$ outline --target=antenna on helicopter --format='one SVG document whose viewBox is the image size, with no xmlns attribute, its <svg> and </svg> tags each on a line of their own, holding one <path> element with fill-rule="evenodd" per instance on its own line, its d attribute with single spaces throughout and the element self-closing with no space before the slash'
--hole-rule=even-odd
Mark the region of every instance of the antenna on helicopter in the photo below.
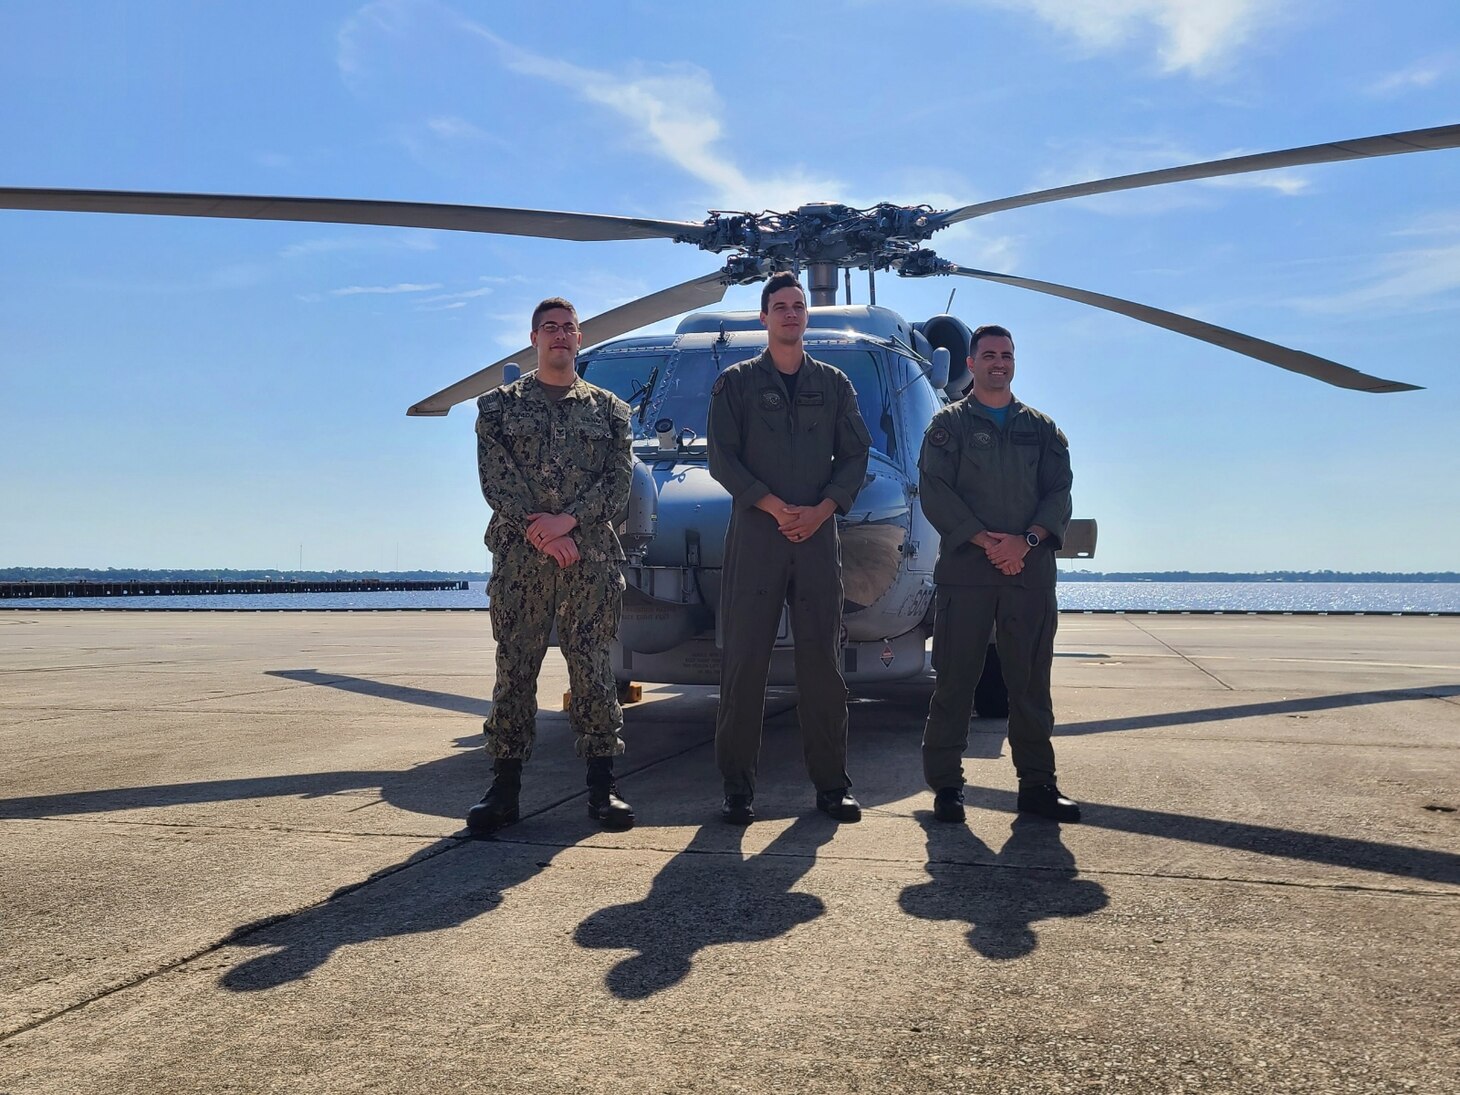
<svg viewBox="0 0 1460 1095">
<path fill-rule="evenodd" d="M 956 285 L 951 292 L 945 309 L 945 314 L 951 314 L 951 308 L 957 287 Z"/>
</svg>

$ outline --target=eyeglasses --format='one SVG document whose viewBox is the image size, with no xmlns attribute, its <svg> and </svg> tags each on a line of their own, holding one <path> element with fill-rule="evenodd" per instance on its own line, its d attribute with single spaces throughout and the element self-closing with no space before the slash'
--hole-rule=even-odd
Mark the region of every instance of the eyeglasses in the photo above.
<svg viewBox="0 0 1460 1095">
<path fill-rule="evenodd" d="M 580 327 L 575 323 L 570 322 L 563 324 L 549 321 L 539 324 L 538 330 L 550 336 L 555 335 L 561 332 L 570 335 L 577 335 L 580 331 Z"/>
</svg>

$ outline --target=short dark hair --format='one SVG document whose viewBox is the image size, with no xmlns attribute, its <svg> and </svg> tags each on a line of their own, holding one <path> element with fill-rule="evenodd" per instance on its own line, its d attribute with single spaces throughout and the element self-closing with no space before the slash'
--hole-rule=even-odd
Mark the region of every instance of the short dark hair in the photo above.
<svg viewBox="0 0 1460 1095">
<path fill-rule="evenodd" d="M 776 292 L 789 287 L 802 288 L 797 275 L 790 271 L 782 271 L 772 275 L 766 282 L 762 289 L 760 310 L 762 314 L 767 313 L 770 297 Z"/>
<path fill-rule="evenodd" d="M 994 324 L 988 324 L 980 326 L 973 331 L 970 338 L 969 357 L 976 357 L 979 340 L 984 337 L 998 337 L 1009 338 L 1012 347 L 1013 341 L 1012 336 L 1009 330 L 1002 326 Z"/>
<path fill-rule="evenodd" d="M 574 305 L 563 297 L 550 297 L 543 300 L 537 305 L 532 314 L 531 325 L 531 330 L 535 331 L 538 326 L 539 319 L 544 312 L 555 309 L 565 309 L 573 314 L 574 322 L 578 322 L 578 316 Z"/>
</svg>

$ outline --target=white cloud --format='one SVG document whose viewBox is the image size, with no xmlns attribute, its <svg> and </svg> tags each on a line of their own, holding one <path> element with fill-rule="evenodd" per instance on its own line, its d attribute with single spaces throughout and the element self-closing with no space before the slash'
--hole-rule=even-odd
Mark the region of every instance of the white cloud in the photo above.
<svg viewBox="0 0 1460 1095">
<path fill-rule="evenodd" d="M 327 295 L 335 297 L 369 294 L 392 294 L 426 292 L 442 288 L 441 283 L 420 284 L 414 283 L 401 283 L 391 286 L 351 286 L 330 290 Z"/>
<path fill-rule="evenodd" d="M 368 237 L 322 237 L 290 244 L 279 251 L 279 257 L 287 259 L 305 258 L 313 255 L 360 251 L 403 250 L 422 252 L 435 251 L 439 245 L 429 232 L 423 231 L 391 235 L 383 233 L 373 233 Z"/>
<path fill-rule="evenodd" d="M 494 46 L 510 70 L 563 86 L 585 101 L 611 112 L 630 124 L 635 135 L 659 155 L 713 188 L 717 205 L 756 211 L 764 208 L 789 209 L 809 200 L 834 200 L 844 187 L 836 180 L 815 177 L 799 170 L 763 177 L 748 176 L 720 146 L 722 103 L 707 70 L 687 62 L 647 66 L 635 63 L 624 72 L 591 69 L 537 54 L 504 40 L 480 24 L 462 18 L 460 26 Z"/>
<path fill-rule="evenodd" d="M 1437 247 L 1414 248 L 1381 256 L 1361 265 L 1375 273 L 1363 285 L 1327 296 L 1305 296 L 1290 302 L 1298 309 L 1323 314 L 1346 314 L 1357 311 L 1394 315 L 1456 307 L 1456 302 L 1441 298 L 1460 291 L 1460 242 L 1448 242 Z M 1395 235 L 1416 235 L 1415 229 L 1407 229 Z M 1457 231 L 1452 221 L 1447 232 Z"/>
<path fill-rule="evenodd" d="M 1456 68 L 1456 59 L 1453 55 L 1425 60 L 1388 74 L 1374 81 L 1365 88 L 1367 94 L 1377 97 L 1386 98 L 1429 87 L 1448 78 Z"/>
<path fill-rule="evenodd" d="M 1164 72 L 1188 71 L 1203 76 L 1222 67 L 1282 5 L 1278 0 L 972 0 L 976 3 L 1030 13 L 1063 33 L 1071 35 L 1092 51 L 1107 51 L 1124 48 L 1154 32 L 1159 40 L 1157 51 Z"/>
<path fill-rule="evenodd" d="M 495 292 L 490 286 L 476 289 L 438 295 L 422 299 L 419 303 L 423 305 L 448 301 L 464 302 L 466 300 L 485 296 Z"/>
</svg>

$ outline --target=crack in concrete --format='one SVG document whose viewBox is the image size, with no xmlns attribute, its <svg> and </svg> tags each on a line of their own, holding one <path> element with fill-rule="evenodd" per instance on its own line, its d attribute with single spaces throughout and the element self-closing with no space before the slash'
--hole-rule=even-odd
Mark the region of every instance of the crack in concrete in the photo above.
<svg viewBox="0 0 1460 1095">
<path fill-rule="evenodd" d="M 1385 895 L 1446 898 L 1460 900 L 1460 890 L 1439 890 L 1366 884 L 1281 879 L 1171 871 L 1143 871 L 1114 868 L 1089 868 L 949 859 L 911 860 L 869 856 L 838 855 L 824 850 L 812 855 L 791 851 L 757 851 L 749 854 L 756 858 L 764 856 L 802 861 L 906 867 L 949 866 L 983 869 L 1036 872 L 1084 877 L 1106 876 L 1141 879 L 1225 883 L 1260 886 L 1290 887 L 1324 892 L 1349 891 Z M 581 849 L 585 850 L 654 852 L 668 856 L 695 855 L 717 858 L 746 858 L 744 849 L 661 848 L 644 846 L 602 845 L 588 846 L 547 841 L 514 840 L 498 838 L 499 842 L 525 848 Z M 890 817 L 902 817 L 906 815 L 883 814 Z"/>
<path fill-rule="evenodd" d="M 1219 685 L 1230 691 L 1236 691 L 1234 687 L 1226 682 L 1182 652 L 1178 650 L 1149 630 L 1143 627 L 1135 619 L 1127 619 L 1130 625 L 1168 650 L 1173 654 L 1210 678 Z"/>
</svg>

